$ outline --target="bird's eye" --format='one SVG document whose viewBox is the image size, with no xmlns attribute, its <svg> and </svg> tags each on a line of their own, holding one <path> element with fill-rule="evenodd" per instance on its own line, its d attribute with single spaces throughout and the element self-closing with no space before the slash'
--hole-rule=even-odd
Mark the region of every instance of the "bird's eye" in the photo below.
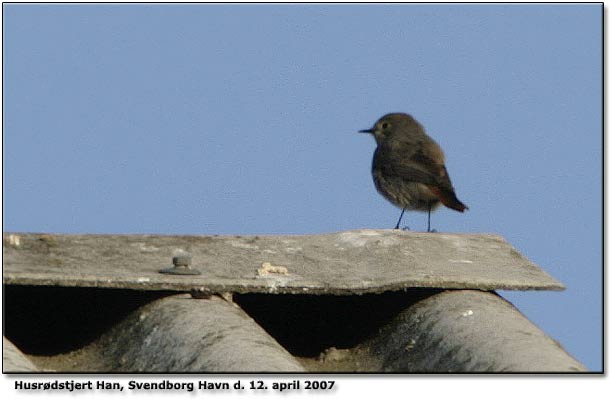
<svg viewBox="0 0 611 399">
<path fill-rule="evenodd" d="M 390 125 L 389 123 L 385 122 L 384 123 L 383 122 L 381 126 L 382 128 L 383 129 L 387 129 Z"/>
</svg>

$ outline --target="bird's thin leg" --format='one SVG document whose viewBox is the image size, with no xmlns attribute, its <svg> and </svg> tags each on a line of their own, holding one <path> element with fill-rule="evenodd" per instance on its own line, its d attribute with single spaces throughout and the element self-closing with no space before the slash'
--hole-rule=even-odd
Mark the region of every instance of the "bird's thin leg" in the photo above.
<svg viewBox="0 0 611 399">
<path fill-rule="evenodd" d="M 400 223 L 402 218 L 405 211 L 405 208 L 403 208 L 398 221 L 394 229 L 399 229 Z"/>
<path fill-rule="evenodd" d="M 430 226 L 431 208 L 431 204 L 429 201 L 428 208 L 428 217 L 427 232 L 431 232 Z"/>
</svg>

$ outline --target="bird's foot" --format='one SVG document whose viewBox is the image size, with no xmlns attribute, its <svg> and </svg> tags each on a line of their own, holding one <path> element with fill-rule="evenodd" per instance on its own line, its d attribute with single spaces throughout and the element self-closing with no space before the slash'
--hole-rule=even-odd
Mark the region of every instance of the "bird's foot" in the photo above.
<svg viewBox="0 0 611 399">
<path fill-rule="evenodd" d="M 408 226 L 406 226 L 400 229 L 403 231 L 410 231 L 410 228 Z"/>
</svg>

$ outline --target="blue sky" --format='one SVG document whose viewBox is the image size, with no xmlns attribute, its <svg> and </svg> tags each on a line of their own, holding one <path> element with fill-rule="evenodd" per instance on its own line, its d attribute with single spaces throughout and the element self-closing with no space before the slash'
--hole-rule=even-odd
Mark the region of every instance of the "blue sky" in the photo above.
<svg viewBox="0 0 611 399">
<path fill-rule="evenodd" d="M 459 198 L 471 208 L 464 215 L 444 208 L 432 215 L 432 227 L 444 232 L 494 233 L 502 235 L 518 250 L 569 287 L 563 292 L 500 292 L 591 370 L 602 368 L 602 57 L 601 5 L 412 5 L 12 5 L 4 5 L 3 227 L 5 231 L 75 233 L 268 234 L 321 233 L 352 229 L 393 227 L 400 211 L 376 193 L 370 174 L 373 138 L 355 133 L 389 111 L 410 112 L 446 150 L 447 166 Z M 404 219 L 413 230 L 426 230 L 426 214 L 409 212 Z"/>
</svg>

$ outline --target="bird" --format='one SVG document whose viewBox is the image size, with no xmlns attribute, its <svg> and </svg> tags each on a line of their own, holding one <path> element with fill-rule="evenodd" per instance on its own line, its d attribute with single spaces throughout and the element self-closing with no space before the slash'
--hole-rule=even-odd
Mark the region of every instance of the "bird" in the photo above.
<svg viewBox="0 0 611 399">
<path fill-rule="evenodd" d="M 427 135 L 423 126 L 409 114 L 397 112 L 384 115 L 369 129 L 360 130 L 359 132 L 371 134 L 375 139 L 377 146 L 374 153 L 371 171 L 376 189 L 384 197 L 393 204 L 402 209 L 399 219 L 394 229 L 399 229 L 401 220 L 406 210 L 411 210 L 428 212 L 427 232 L 431 232 L 430 214 L 442 204 L 449 208 L 462 213 L 469 208 L 458 199 L 445 166 L 445 155 L 439 144 Z"/>
</svg>

